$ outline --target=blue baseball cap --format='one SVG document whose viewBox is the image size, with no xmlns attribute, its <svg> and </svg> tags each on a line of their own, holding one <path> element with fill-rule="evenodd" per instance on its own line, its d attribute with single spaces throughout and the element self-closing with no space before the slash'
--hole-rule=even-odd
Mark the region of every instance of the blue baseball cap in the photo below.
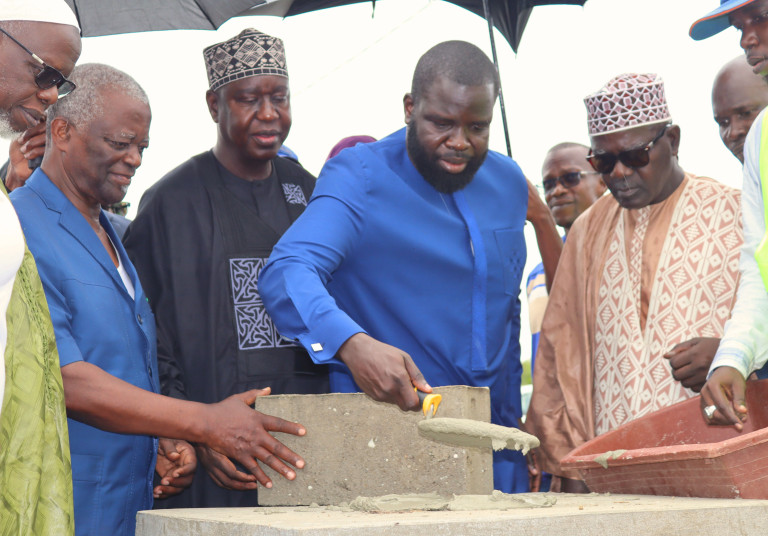
<svg viewBox="0 0 768 536">
<path fill-rule="evenodd" d="M 712 36 L 726 29 L 731 25 L 728 16 L 734 11 L 753 2 L 755 0 L 720 0 L 720 7 L 716 9 L 694 22 L 689 31 L 689 35 L 695 40 L 702 40 Z"/>
</svg>

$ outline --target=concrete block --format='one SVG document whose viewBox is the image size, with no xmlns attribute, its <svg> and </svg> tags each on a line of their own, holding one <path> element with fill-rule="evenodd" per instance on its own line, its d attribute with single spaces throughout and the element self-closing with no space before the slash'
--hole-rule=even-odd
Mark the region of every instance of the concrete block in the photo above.
<svg viewBox="0 0 768 536">
<path fill-rule="evenodd" d="M 378 496 L 396 493 L 486 494 L 493 490 L 492 453 L 490 449 L 451 447 L 418 436 L 417 423 L 426 417 L 422 413 L 404 412 L 394 405 L 375 402 L 363 393 L 317 395 L 277 395 L 258 398 L 255 407 L 259 411 L 303 424 L 308 431 L 305 437 L 297 437 L 286 434 L 276 434 L 280 441 L 303 457 L 307 464 L 294 481 L 288 481 L 270 469 L 264 467 L 274 484 L 272 489 L 259 488 L 259 504 L 269 506 L 286 505 L 330 505 L 348 501 L 360 496 Z M 444 397 L 436 416 L 470 419 L 490 422 L 490 398 L 488 389 L 463 386 L 449 386 L 434 389 Z"/>
<path fill-rule="evenodd" d="M 555 506 L 547 508 L 519 508 L 502 511 L 489 510 L 382 513 L 351 512 L 329 507 L 287 507 L 163 510 L 138 513 L 136 536 L 423 536 L 430 535 L 453 536 L 589 536 L 600 535 L 623 536 L 698 536 L 714 534 L 734 536 L 763 536 L 768 534 L 768 501 L 736 499 L 710 499 L 625 495 L 585 495 L 547 494 L 557 499 Z"/>
</svg>

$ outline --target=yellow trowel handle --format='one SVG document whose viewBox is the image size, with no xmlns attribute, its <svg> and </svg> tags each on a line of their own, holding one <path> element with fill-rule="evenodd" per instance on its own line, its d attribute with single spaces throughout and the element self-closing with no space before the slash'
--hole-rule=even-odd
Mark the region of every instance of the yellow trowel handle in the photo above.
<svg viewBox="0 0 768 536">
<path fill-rule="evenodd" d="M 422 409 L 425 416 L 434 416 L 441 402 L 442 398 L 441 394 L 427 393 L 414 389 L 418 396 Z"/>
</svg>

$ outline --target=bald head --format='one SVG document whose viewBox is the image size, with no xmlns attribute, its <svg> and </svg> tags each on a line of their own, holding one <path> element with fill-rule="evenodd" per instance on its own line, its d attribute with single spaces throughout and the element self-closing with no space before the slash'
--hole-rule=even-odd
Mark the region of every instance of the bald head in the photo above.
<svg viewBox="0 0 768 536">
<path fill-rule="evenodd" d="M 754 73 L 751 66 L 747 62 L 744 55 L 740 55 L 727 63 L 718 73 L 715 78 L 712 91 L 712 104 L 714 117 L 719 126 L 720 137 L 728 149 L 743 163 L 744 159 L 743 152 L 744 140 L 752 124 L 759 113 L 768 103 L 768 84 L 761 76 Z"/>
</svg>

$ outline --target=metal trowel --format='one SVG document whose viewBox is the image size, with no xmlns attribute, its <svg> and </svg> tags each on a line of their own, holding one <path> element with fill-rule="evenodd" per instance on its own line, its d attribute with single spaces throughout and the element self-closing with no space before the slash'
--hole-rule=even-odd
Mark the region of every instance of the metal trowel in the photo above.
<svg viewBox="0 0 768 536">
<path fill-rule="evenodd" d="M 453 446 L 484 448 L 519 450 L 525 454 L 532 448 L 538 447 L 540 443 L 536 437 L 517 429 L 469 419 L 447 418 L 433 418 L 442 399 L 442 395 L 431 393 L 425 393 L 415 389 L 426 419 L 418 422 L 417 426 L 420 435 L 428 439 Z"/>
</svg>

